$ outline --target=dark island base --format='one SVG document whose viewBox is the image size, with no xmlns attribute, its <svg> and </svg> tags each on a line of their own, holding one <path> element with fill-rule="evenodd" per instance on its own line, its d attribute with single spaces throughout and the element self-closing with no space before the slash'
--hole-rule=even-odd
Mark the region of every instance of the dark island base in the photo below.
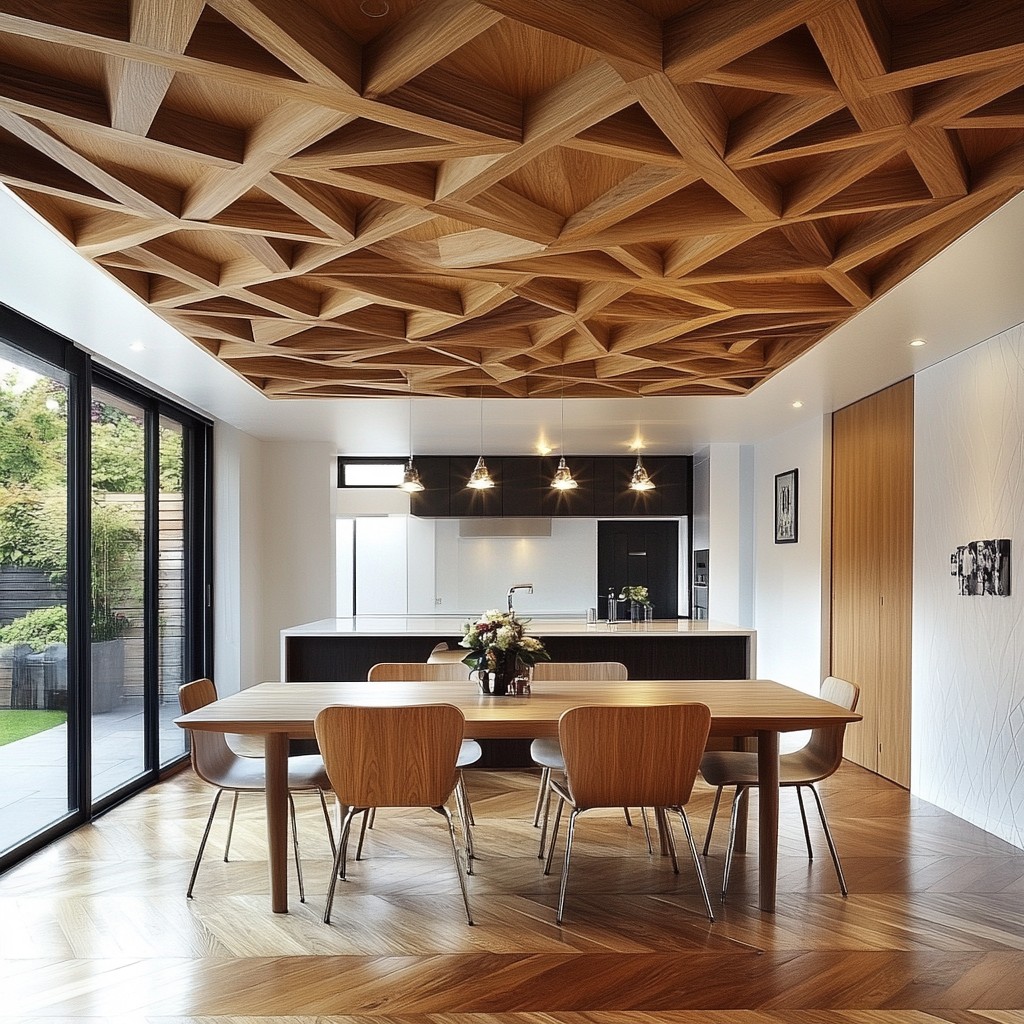
<svg viewBox="0 0 1024 1024">
<path fill-rule="evenodd" d="M 625 664 L 631 679 L 735 679 L 748 677 L 747 636 L 629 634 L 623 635 L 545 636 L 537 630 L 554 662 L 615 661 Z M 446 636 L 426 637 L 401 636 L 385 637 L 347 635 L 326 637 L 306 636 L 286 638 L 286 681 L 324 681 L 365 679 L 370 668 L 380 662 L 423 662 L 439 641 L 457 648 L 459 637 Z M 482 740 L 483 757 L 474 768 L 509 769 L 536 767 L 529 755 L 530 740 Z M 316 752 L 315 741 L 292 741 L 291 754 Z"/>
</svg>

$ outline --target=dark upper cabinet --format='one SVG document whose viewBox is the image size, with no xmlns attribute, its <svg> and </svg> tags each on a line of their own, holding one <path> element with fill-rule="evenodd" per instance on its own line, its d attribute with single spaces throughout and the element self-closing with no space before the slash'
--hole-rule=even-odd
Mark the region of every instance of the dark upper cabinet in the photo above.
<svg viewBox="0 0 1024 1024">
<path fill-rule="evenodd" d="M 501 459 L 497 457 L 489 458 L 483 457 L 495 486 L 484 490 L 469 488 L 467 484 L 477 462 L 477 456 L 451 456 L 449 462 L 450 517 L 467 518 L 477 516 L 503 516 L 502 501 L 504 484 Z"/>
<path fill-rule="evenodd" d="M 501 514 L 505 517 L 537 517 L 545 514 L 541 507 L 541 485 L 542 475 L 539 465 L 540 461 L 537 457 L 522 456 L 501 458 L 502 481 Z"/>
<path fill-rule="evenodd" d="M 687 456 L 649 456 L 643 460 L 656 489 L 640 493 L 628 489 L 636 459 L 632 456 L 595 457 L 566 455 L 566 462 L 578 486 L 572 491 L 556 491 L 551 485 L 559 457 L 517 456 L 484 458 L 496 487 L 480 491 L 465 486 L 477 460 L 476 456 L 418 457 L 414 460 L 426 490 L 411 496 L 411 514 L 426 518 L 497 516 L 512 517 L 585 517 L 614 518 L 691 515 L 692 508 L 692 459 Z"/>
<path fill-rule="evenodd" d="M 425 518 L 446 518 L 451 516 L 450 501 L 449 456 L 424 456 L 414 458 L 414 464 L 420 475 L 420 479 L 424 486 L 424 490 L 410 494 L 410 511 L 412 515 Z"/>
</svg>

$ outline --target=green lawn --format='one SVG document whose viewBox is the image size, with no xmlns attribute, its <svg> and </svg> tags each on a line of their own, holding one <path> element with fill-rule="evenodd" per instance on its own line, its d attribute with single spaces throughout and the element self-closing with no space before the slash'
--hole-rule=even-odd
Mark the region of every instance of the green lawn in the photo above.
<svg viewBox="0 0 1024 1024">
<path fill-rule="evenodd" d="M 21 710 L 0 710 L 0 747 L 40 732 L 54 728 L 65 723 L 68 715 L 65 711 Z"/>
</svg>

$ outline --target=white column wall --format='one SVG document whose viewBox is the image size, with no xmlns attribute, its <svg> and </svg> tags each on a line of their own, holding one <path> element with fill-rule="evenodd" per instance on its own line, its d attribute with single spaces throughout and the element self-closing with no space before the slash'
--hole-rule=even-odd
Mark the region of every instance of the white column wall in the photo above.
<svg viewBox="0 0 1024 1024">
<path fill-rule="evenodd" d="M 332 497 L 336 482 L 336 447 L 329 443 L 262 443 L 262 486 L 255 505 L 261 510 L 261 559 L 259 571 L 262 592 L 261 631 L 256 681 L 280 678 L 280 630 L 297 624 L 335 616 L 335 535 Z"/>
<path fill-rule="evenodd" d="M 263 446 L 250 436 L 224 423 L 216 423 L 214 429 L 213 461 L 214 465 L 213 500 L 214 674 L 219 693 L 225 695 L 262 679 L 276 677 L 276 670 L 267 676 L 260 658 L 262 648 L 263 526 L 260 512 L 263 488 Z"/>
<path fill-rule="evenodd" d="M 752 594 L 753 590 L 752 537 L 753 498 L 751 490 L 751 453 L 745 446 L 730 444 L 711 444 L 709 448 L 709 518 L 708 522 L 709 552 L 708 593 L 709 619 L 748 627 L 752 626 Z"/>
</svg>

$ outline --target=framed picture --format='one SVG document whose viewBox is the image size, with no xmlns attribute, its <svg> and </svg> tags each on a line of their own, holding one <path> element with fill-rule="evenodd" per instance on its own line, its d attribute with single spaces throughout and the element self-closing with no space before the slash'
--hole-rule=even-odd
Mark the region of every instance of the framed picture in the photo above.
<svg viewBox="0 0 1024 1024">
<path fill-rule="evenodd" d="M 775 543 L 796 543 L 798 539 L 798 472 L 796 468 L 775 476 Z"/>
</svg>

